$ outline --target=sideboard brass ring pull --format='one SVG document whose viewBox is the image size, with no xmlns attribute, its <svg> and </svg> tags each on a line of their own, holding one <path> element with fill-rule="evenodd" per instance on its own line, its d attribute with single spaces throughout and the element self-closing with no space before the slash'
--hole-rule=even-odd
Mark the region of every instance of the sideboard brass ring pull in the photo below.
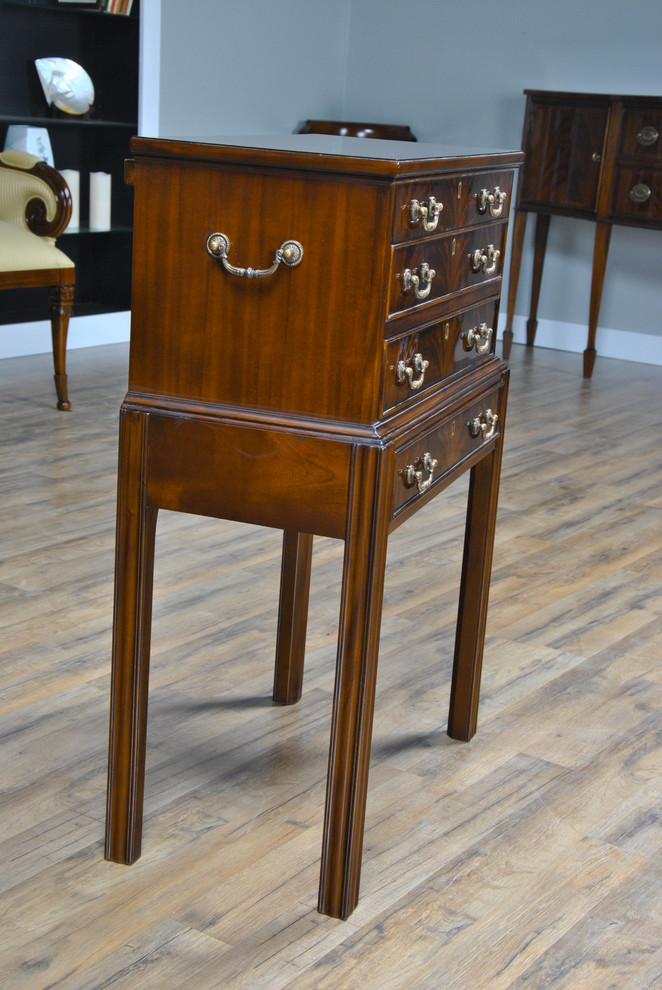
<svg viewBox="0 0 662 990">
<path fill-rule="evenodd" d="M 480 439 L 486 441 L 492 438 L 494 435 L 498 421 L 498 415 L 488 408 L 485 412 L 469 421 L 468 426 L 470 434 L 474 439 Z"/>
<path fill-rule="evenodd" d="M 636 136 L 636 141 L 642 146 L 647 147 L 656 143 L 659 138 L 659 131 L 653 125 L 646 125 L 640 130 Z"/>
<path fill-rule="evenodd" d="M 425 452 L 422 457 L 417 462 L 420 463 L 420 469 L 416 469 L 415 465 L 407 465 L 403 473 L 405 483 L 409 488 L 415 483 L 419 492 L 424 492 L 429 488 L 433 480 L 433 473 L 438 463 L 437 459 L 433 458 L 429 452 Z M 424 472 L 428 472 L 428 477 L 424 479 Z"/>
<path fill-rule="evenodd" d="M 272 265 L 266 269 L 256 269 L 249 267 L 244 268 L 234 266 L 226 259 L 231 243 L 225 234 L 217 232 L 209 236 L 206 243 L 206 248 L 209 254 L 220 262 L 228 273 L 239 277 L 254 278 L 265 278 L 274 273 L 281 263 L 293 268 L 300 263 L 303 257 L 303 247 L 297 240 L 287 240 L 276 251 Z"/>
<path fill-rule="evenodd" d="M 633 203 L 640 204 L 645 203 L 651 196 L 651 190 L 649 186 L 643 183 L 635 185 L 629 192 L 629 197 Z"/>
</svg>

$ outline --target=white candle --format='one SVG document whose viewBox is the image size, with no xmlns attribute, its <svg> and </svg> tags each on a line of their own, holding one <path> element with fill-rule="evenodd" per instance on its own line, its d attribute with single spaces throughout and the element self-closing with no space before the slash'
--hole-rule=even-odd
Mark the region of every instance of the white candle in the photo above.
<svg viewBox="0 0 662 990">
<path fill-rule="evenodd" d="M 111 175 L 103 172 L 91 172 L 90 177 L 90 200 L 89 225 L 91 229 L 102 230 L 110 229 L 111 223 Z"/>
<path fill-rule="evenodd" d="M 70 191 L 72 202 L 72 206 L 71 217 L 66 229 L 69 230 L 76 230 L 79 228 L 80 206 L 80 175 L 77 170 L 63 169 L 60 173 L 66 181 Z"/>
</svg>

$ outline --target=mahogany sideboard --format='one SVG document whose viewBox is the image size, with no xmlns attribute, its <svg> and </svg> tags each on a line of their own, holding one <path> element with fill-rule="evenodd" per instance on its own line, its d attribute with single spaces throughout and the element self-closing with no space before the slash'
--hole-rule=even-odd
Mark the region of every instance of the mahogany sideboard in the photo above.
<svg viewBox="0 0 662 990">
<path fill-rule="evenodd" d="M 583 377 L 591 378 L 596 355 L 595 341 L 612 225 L 617 224 L 662 229 L 662 98 L 649 96 L 618 96 L 525 90 L 527 97 L 522 145 L 527 159 L 522 173 L 514 222 L 507 310 L 507 324 L 504 333 L 503 357 L 508 358 L 513 337 L 512 329 L 527 216 L 531 212 L 537 214 L 536 223 L 530 315 L 527 324 L 527 345 L 533 346 L 537 327 L 537 311 L 550 218 L 553 214 L 594 220 L 596 224 L 587 344 L 583 358 Z"/>
<path fill-rule="evenodd" d="M 312 543 L 316 534 L 345 541 L 337 656 L 318 907 L 322 913 L 346 919 L 358 900 L 387 536 L 465 471 L 471 471 L 448 729 L 453 738 L 468 740 L 475 732 L 506 406 L 508 368 L 494 352 L 509 199 L 521 153 L 475 153 L 440 146 L 321 135 L 293 135 L 281 138 L 224 138 L 219 142 L 135 138 L 126 171 L 135 193 L 133 296 L 128 390 L 120 412 L 117 528 L 106 857 L 129 864 L 141 853 L 153 564 L 157 511 L 162 508 L 278 528 L 284 533 L 273 699 L 284 705 L 301 696 Z"/>
</svg>

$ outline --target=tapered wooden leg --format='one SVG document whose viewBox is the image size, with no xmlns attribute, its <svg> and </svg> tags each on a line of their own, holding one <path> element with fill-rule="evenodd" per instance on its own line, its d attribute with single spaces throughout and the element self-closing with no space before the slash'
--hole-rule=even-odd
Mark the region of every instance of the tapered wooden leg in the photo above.
<svg viewBox="0 0 662 990">
<path fill-rule="evenodd" d="M 149 508 L 146 501 L 146 470 L 148 414 L 122 411 L 120 415 L 120 436 L 113 646 L 105 858 L 129 865 L 140 856 L 144 784 L 154 546 L 157 510 Z"/>
<path fill-rule="evenodd" d="M 589 319 L 587 347 L 583 356 L 583 378 L 591 378 L 596 355 L 595 344 L 602 294 L 611 234 L 611 224 L 598 222 L 596 227 L 589 312 Z"/>
<path fill-rule="evenodd" d="M 500 436 L 492 452 L 476 464 L 471 471 L 465 537 L 448 726 L 448 733 L 452 738 L 467 741 L 473 736 L 476 730 L 482 664 L 497 508 L 504 426 L 502 420 Z M 501 407 L 502 414 L 506 407 L 505 392 Z M 506 391 L 509 378 L 505 375 Z"/>
<path fill-rule="evenodd" d="M 276 657 L 273 693 L 274 702 L 288 705 L 296 702 L 301 698 L 303 674 L 313 542 L 313 535 L 284 531 L 283 543 Z"/>
<path fill-rule="evenodd" d="M 543 270 L 550 222 L 550 214 L 538 213 L 536 219 L 531 298 L 529 318 L 527 322 L 527 346 L 532 347 L 534 343 L 538 324 L 537 315 Z"/>
<path fill-rule="evenodd" d="M 69 323 L 73 308 L 74 285 L 60 285 L 49 288 L 49 312 L 51 323 L 54 369 L 54 379 L 57 398 L 57 408 L 63 411 L 69 410 L 71 406 L 68 396 L 68 387 L 66 369 L 66 345 Z"/>
<path fill-rule="evenodd" d="M 509 280 L 506 325 L 503 336 L 503 359 L 508 359 L 511 349 L 513 337 L 512 327 L 514 316 L 523 248 L 527 219 L 527 213 L 523 211 L 517 211 L 514 218 L 513 230 L 510 255 L 511 259 Z"/>
<path fill-rule="evenodd" d="M 338 647 L 318 908 L 320 912 L 338 918 L 348 918 L 358 900 L 377 666 L 393 466 L 391 451 L 358 446 L 355 450 L 345 547 Z"/>
</svg>

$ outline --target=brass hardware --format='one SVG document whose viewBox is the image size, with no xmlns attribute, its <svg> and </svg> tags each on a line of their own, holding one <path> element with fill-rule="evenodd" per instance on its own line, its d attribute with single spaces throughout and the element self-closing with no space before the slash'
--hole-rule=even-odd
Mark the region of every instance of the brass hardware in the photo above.
<svg viewBox="0 0 662 990">
<path fill-rule="evenodd" d="M 462 195 L 462 191 L 463 183 L 461 179 L 458 183 L 457 190 L 457 199 L 460 200 Z"/>
<path fill-rule="evenodd" d="M 477 195 L 478 205 L 478 212 L 482 214 L 489 209 L 490 217 L 497 218 L 501 216 L 503 209 L 503 205 L 507 197 L 507 193 L 501 191 L 499 186 L 495 186 L 491 193 L 485 188 Z"/>
<path fill-rule="evenodd" d="M 476 439 L 480 437 L 483 441 L 491 439 L 495 432 L 498 421 L 498 414 L 494 413 L 488 408 L 485 412 L 469 421 L 468 426 L 472 438 Z"/>
<path fill-rule="evenodd" d="M 416 224 L 421 221 L 425 231 L 432 232 L 437 228 L 439 216 L 443 209 L 443 204 L 436 201 L 435 196 L 428 196 L 427 205 L 422 204 L 416 199 L 412 199 L 409 204 L 409 216 L 411 225 Z"/>
<path fill-rule="evenodd" d="M 418 270 L 418 275 L 416 269 L 413 271 L 407 267 L 402 274 L 402 284 L 403 292 L 407 292 L 413 288 L 417 299 L 422 300 L 429 296 L 431 289 L 431 283 L 436 274 L 435 270 L 430 268 L 428 264 L 424 260 Z M 421 283 L 425 284 L 425 288 L 420 288 Z"/>
<path fill-rule="evenodd" d="M 437 459 L 433 458 L 429 452 L 425 452 L 419 460 L 411 465 L 407 465 L 403 473 L 404 481 L 408 488 L 416 484 L 419 492 L 423 492 L 429 488 L 433 479 L 433 473 L 438 463 Z M 428 476 L 424 481 L 423 474 L 428 471 Z M 420 464 L 420 468 L 416 470 L 416 463 Z"/>
<path fill-rule="evenodd" d="M 456 253 L 457 243 L 457 238 L 453 236 L 451 244 L 451 255 L 454 257 Z"/>
<path fill-rule="evenodd" d="M 297 240 L 286 240 L 276 252 L 271 266 L 267 269 L 240 268 L 229 263 L 227 256 L 230 246 L 229 240 L 225 234 L 216 232 L 207 239 L 206 246 L 208 253 L 222 263 L 226 271 L 236 276 L 250 278 L 264 278 L 274 273 L 281 263 L 293 268 L 300 263 L 303 257 L 303 247 Z"/>
<path fill-rule="evenodd" d="M 476 249 L 470 257 L 473 271 L 476 273 L 482 270 L 485 275 L 490 276 L 495 273 L 497 266 L 497 262 L 500 256 L 500 251 L 495 249 L 493 244 L 489 244 L 483 253 L 481 249 Z"/>
<path fill-rule="evenodd" d="M 595 163 L 599 163 L 601 160 L 601 154 L 596 152 L 592 154 L 592 161 Z"/>
<path fill-rule="evenodd" d="M 399 361 L 396 370 L 396 379 L 398 383 L 402 383 L 407 382 L 412 390 L 416 390 L 420 388 L 424 381 L 424 376 L 429 364 L 428 360 L 423 359 L 422 354 L 416 353 L 413 358 L 410 366 L 403 360 Z M 419 377 L 414 379 L 415 372 Z"/>
<path fill-rule="evenodd" d="M 634 186 L 629 193 L 629 197 L 634 204 L 643 204 L 651 197 L 651 188 L 647 185 L 642 183 Z"/>
<path fill-rule="evenodd" d="M 476 353 L 481 355 L 485 353 L 489 350 L 493 329 L 488 327 L 486 323 L 482 323 L 475 327 L 461 333 L 460 336 L 463 342 L 463 346 L 466 351 L 470 351 L 475 348 Z"/>
<path fill-rule="evenodd" d="M 642 146 L 647 147 L 656 143 L 659 138 L 659 132 L 653 125 L 645 125 L 636 136 L 636 141 Z"/>
<path fill-rule="evenodd" d="M 448 321 L 444 325 L 444 340 L 448 341 L 450 334 L 450 325 Z"/>
</svg>

